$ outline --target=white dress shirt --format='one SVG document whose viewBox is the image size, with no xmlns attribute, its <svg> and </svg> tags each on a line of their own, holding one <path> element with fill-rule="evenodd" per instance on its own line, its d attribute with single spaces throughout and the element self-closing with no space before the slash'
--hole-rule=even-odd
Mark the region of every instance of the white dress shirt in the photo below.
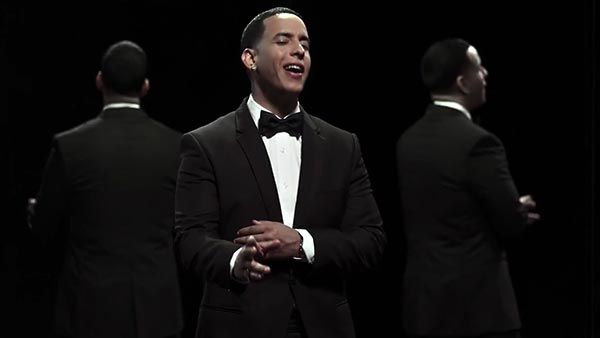
<svg viewBox="0 0 600 338">
<path fill-rule="evenodd" d="M 309 263 L 313 263 L 315 254 L 314 241 L 309 232 L 305 229 L 299 229 L 294 223 L 295 208 L 297 196 L 301 161 L 302 137 L 297 138 L 284 132 L 280 132 L 269 138 L 262 136 L 263 142 L 267 151 L 274 177 L 281 208 L 283 223 L 288 226 L 294 228 L 300 233 L 303 238 L 303 242 L 302 247 Z M 258 127 L 261 111 L 271 112 L 256 102 L 250 94 L 247 105 L 254 123 Z M 236 258 L 241 248 L 234 253 L 230 262 L 230 266 L 232 270 Z M 298 104 L 293 114 L 300 113 L 300 106 Z"/>
</svg>

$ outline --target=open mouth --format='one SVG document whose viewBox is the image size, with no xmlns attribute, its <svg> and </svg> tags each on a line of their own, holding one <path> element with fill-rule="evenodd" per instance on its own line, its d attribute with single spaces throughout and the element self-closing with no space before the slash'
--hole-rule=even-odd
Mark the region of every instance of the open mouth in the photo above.
<svg viewBox="0 0 600 338">
<path fill-rule="evenodd" d="M 299 64 L 289 64 L 284 66 L 284 69 L 289 72 L 300 75 L 304 73 L 304 66 L 303 66 Z"/>
</svg>

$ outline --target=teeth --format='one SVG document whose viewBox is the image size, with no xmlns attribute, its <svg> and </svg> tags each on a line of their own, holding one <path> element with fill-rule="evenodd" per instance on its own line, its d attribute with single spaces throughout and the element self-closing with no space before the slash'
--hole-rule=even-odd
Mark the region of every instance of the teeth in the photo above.
<svg viewBox="0 0 600 338">
<path fill-rule="evenodd" d="M 301 67 L 300 67 L 297 65 L 289 65 L 285 67 L 287 69 L 285 70 L 290 70 L 301 71 Z"/>
</svg>

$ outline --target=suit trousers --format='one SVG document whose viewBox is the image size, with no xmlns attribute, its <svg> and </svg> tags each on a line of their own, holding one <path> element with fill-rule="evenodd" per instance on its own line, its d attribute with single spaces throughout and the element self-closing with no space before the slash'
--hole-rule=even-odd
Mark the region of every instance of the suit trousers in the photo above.
<svg viewBox="0 0 600 338">
<path fill-rule="evenodd" d="M 303 323 L 299 313 L 296 308 L 294 308 L 291 315 L 287 330 L 286 338 L 307 338 Z"/>
</svg>

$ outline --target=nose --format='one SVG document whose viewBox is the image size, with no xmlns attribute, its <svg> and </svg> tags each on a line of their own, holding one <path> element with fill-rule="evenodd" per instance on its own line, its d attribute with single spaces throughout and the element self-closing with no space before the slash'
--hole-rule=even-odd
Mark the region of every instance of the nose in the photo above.
<svg viewBox="0 0 600 338">
<path fill-rule="evenodd" d="M 484 78 L 487 78 L 488 74 L 488 72 L 486 68 L 482 66 L 481 69 L 482 75 L 483 73 Z"/>
<path fill-rule="evenodd" d="M 297 43 L 299 44 L 295 44 L 295 47 L 292 52 L 292 55 L 296 56 L 300 59 L 303 59 L 305 55 L 306 51 L 304 47 L 301 43 Z"/>
</svg>

